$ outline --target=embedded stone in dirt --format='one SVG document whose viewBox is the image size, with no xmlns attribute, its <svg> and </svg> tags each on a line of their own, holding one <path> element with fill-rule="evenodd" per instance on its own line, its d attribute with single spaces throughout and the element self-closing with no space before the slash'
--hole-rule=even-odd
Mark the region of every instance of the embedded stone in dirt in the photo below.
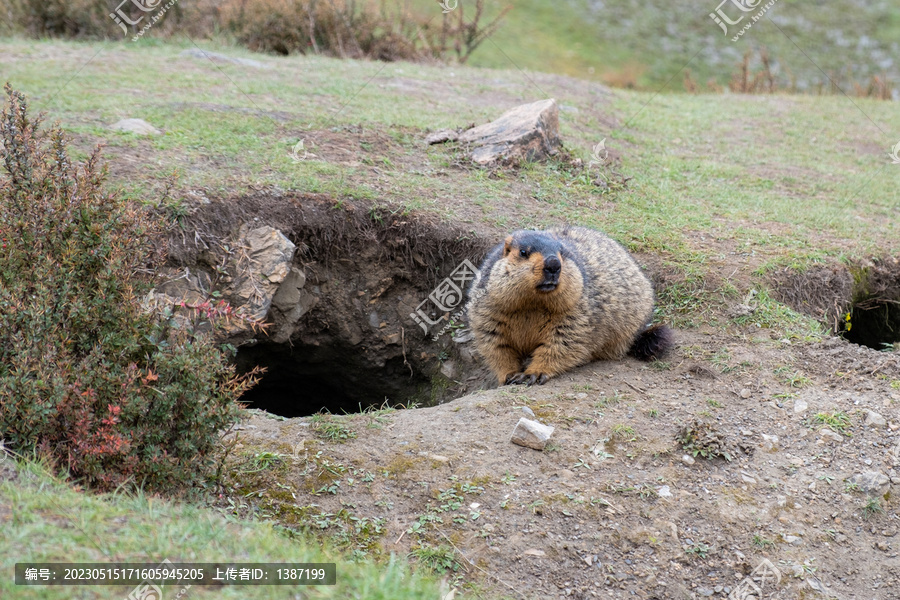
<svg viewBox="0 0 900 600">
<path fill-rule="evenodd" d="M 264 226 L 251 229 L 249 225 L 243 225 L 238 236 L 238 247 L 231 259 L 235 272 L 234 280 L 225 292 L 235 310 L 243 308 L 244 314 L 253 319 L 260 320 L 265 319 L 280 283 L 289 275 L 296 246 L 279 231 L 269 226 Z M 225 324 L 226 331 L 231 334 L 246 330 L 251 326 L 244 321 L 236 320 Z"/>
<path fill-rule="evenodd" d="M 438 144 L 440 143 L 457 141 L 459 137 L 459 133 L 455 130 L 449 129 L 441 129 L 426 136 L 425 143 L 429 145 Z"/>
<path fill-rule="evenodd" d="M 558 131 L 558 107 L 554 98 L 516 107 L 506 112 L 493 122 L 475 127 L 464 132 L 459 137 L 459 141 L 474 146 L 470 156 L 473 161 L 479 164 L 486 164 L 499 160 L 541 160 L 556 153 L 560 143 Z"/>
<path fill-rule="evenodd" d="M 515 444 L 526 447 L 538 450 L 543 450 L 546 446 L 554 430 L 554 427 L 545 425 L 538 422 L 523 418 L 520 418 L 512 434 L 510 441 Z"/>
<path fill-rule="evenodd" d="M 110 129 L 120 131 L 131 133 L 142 136 L 147 135 L 160 135 L 162 132 L 142 119 L 132 118 L 121 120 L 110 126 Z"/>
<path fill-rule="evenodd" d="M 876 412 L 871 410 L 867 410 L 866 415 L 865 424 L 868 426 L 874 426 L 878 427 L 885 426 L 887 423 L 886 419 L 880 414 Z"/>
<path fill-rule="evenodd" d="M 869 471 L 856 474 L 850 478 L 850 482 L 858 486 L 863 493 L 874 496 L 881 496 L 887 493 L 890 488 L 890 481 L 889 477 L 878 471 Z"/>
</svg>

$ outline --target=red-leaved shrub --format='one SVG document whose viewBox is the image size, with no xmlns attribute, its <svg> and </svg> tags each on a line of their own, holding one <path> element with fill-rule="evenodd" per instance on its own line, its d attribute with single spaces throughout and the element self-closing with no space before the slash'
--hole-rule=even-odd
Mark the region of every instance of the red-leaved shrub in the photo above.
<svg viewBox="0 0 900 600">
<path fill-rule="evenodd" d="M 148 285 L 138 274 L 148 270 L 154 226 L 147 213 L 103 189 L 106 171 L 100 164 L 98 148 L 82 166 L 71 163 L 62 131 L 56 126 L 46 133 L 28 113 L 26 98 L 6 85 L 7 102 L 0 116 L 0 287 L 0 438 L 13 450 L 46 452 L 75 477 L 105 490 L 129 481 L 155 490 L 195 483 L 207 473 L 220 432 L 237 420 L 237 399 L 251 381 L 236 378 L 223 353 L 204 335 L 170 326 L 170 320 L 145 313 L 138 302 Z"/>
</svg>

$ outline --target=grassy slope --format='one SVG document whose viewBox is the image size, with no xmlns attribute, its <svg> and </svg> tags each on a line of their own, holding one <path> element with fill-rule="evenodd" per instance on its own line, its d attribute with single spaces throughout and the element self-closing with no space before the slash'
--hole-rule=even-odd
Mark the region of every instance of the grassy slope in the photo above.
<svg viewBox="0 0 900 600">
<path fill-rule="evenodd" d="M 124 598 L 132 588 L 119 586 L 15 586 L 10 576 L 16 562 L 160 562 L 166 558 L 174 562 L 211 562 L 227 560 L 246 562 L 335 562 L 337 566 L 337 584 L 333 586 L 307 586 L 302 589 L 302 598 L 429 599 L 438 598 L 438 586 L 434 581 L 412 574 L 402 560 L 381 565 L 370 563 L 351 563 L 339 554 L 295 543 L 279 535 L 267 524 L 228 520 L 211 511 L 152 498 L 120 495 L 91 496 L 79 492 L 49 475 L 38 463 L 20 463 L 18 481 L 0 481 L 0 542 L 6 550 L 0 560 L 0 567 L 5 575 L 0 580 L 0 597 L 21 599 L 34 598 Z M 189 591 L 188 598 L 295 598 L 302 588 L 286 586 L 232 586 L 223 588 L 195 587 Z M 164 599 L 174 598 L 175 592 L 164 592 Z"/>
<path fill-rule="evenodd" d="M 522 68 L 561 73 L 621 85 L 632 79 L 641 87 L 659 89 L 673 78 L 670 89 L 682 89 L 682 75 L 678 71 L 690 61 L 690 70 L 702 85 L 711 77 L 726 85 L 746 49 L 765 46 L 776 61 L 776 69 L 787 78 L 796 77 L 798 85 L 813 88 L 825 78 L 819 68 L 830 73 L 848 69 L 861 81 L 873 75 L 888 74 L 896 85 L 900 83 L 900 7 L 894 3 L 863 0 L 836 0 L 821 4 L 797 0 L 779 0 L 767 14 L 772 18 L 761 21 L 735 43 L 709 17 L 721 0 L 699 2 L 692 0 L 565 0 L 550 3 L 542 0 L 512 0 L 488 4 L 487 16 L 493 16 L 502 6 L 513 5 L 501 30 L 472 56 L 471 64 L 504 69 L 511 59 Z M 722 8 L 733 20 L 741 14 L 729 5 Z M 417 0 L 416 4 L 423 13 L 433 3 Z"/>
<path fill-rule="evenodd" d="M 613 92 L 547 75 L 468 68 L 341 61 L 317 57 L 261 58 L 274 68 L 262 70 L 178 58 L 179 44 L 93 44 L 0 40 L 1 75 L 30 96 L 34 105 L 72 131 L 83 148 L 103 140 L 116 177 L 112 183 L 137 197 L 152 199 L 168 173 L 179 171 L 179 191 L 198 188 L 227 197 L 260 185 L 323 192 L 461 218 L 495 229 L 573 221 L 601 227 L 636 250 L 652 252 L 688 274 L 705 272 L 729 253 L 760 268 L 790 262 L 804 266 L 823 258 L 898 251 L 896 224 L 900 168 L 889 164 L 886 150 L 900 138 L 900 115 L 893 104 L 837 98 L 655 95 L 641 92 Z M 40 476 L 26 486 L 0 484 L 1 540 L 35 560 L 149 560 L 176 555 L 190 561 L 247 556 L 249 560 L 301 560 L 308 551 L 280 539 L 264 526 L 229 523 L 192 508 L 141 499 L 88 498 Z M 553 94 L 564 105 L 560 123 L 566 146 L 585 160 L 600 138 L 622 156 L 618 170 L 633 178 L 627 191 L 603 195 L 583 177 L 554 162 L 496 174 L 453 167 L 453 149 L 422 147 L 421 131 L 488 120 L 510 105 Z M 124 117 L 141 117 L 164 129 L 166 135 L 146 140 L 109 131 L 105 126 Z M 343 142 L 355 140 L 352 125 L 383 134 L 384 146 L 362 142 L 341 152 L 328 143 L 328 135 L 344 135 Z M 286 155 L 299 138 L 321 157 L 294 164 Z M 398 572 L 364 567 L 347 586 L 364 585 L 368 577 L 392 577 Z M 683 299 L 671 294 L 664 299 L 674 307 Z M 262 597 L 280 590 L 253 588 Z M 63 598 L 72 589 L 55 588 Z"/>
<path fill-rule="evenodd" d="M 540 74 L 452 67 L 341 61 L 318 57 L 265 58 L 273 68 L 261 70 L 178 57 L 178 45 L 44 43 L 0 42 L 0 54 L 21 58 L 4 65 L 4 77 L 31 96 L 34 106 L 61 121 L 86 147 L 101 139 L 120 178 L 113 183 L 142 198 L 151 198 L 167 175 L 177 171 L 181 189 L 199 187 L 227 196 L 260 184 L 347 196 L 473 219 L 499 229 L 567 220 L 602 227 L 636 250 L 662 252 L 684 260 L 695 258 L 687 235 L 702 230 L 736 251 L 750 247 L 768 260 L 802 262 L 827 255 L 862 255 L 896 249 L 895 215 L 900 169 L 891 165 L 886 152 L 900 137 L 900 114 L 893 103 L 839 97 L 702 95 L 694 96 L 605 91 L 587 84 Z M 423 130 L 487 121 L 509 106 L 553 95 L 567 108 L 561 114 L 561 131 L 567 147 L 587 161 L 592 146 L 602 139 L 623 157 L 618 170 L 633 178 L 625 192 L 600 196 L 596 187 L 556 165 L 537 165 L 498 177 L 453 169 L 454 152 L 444 147 L 422 147 Z M 125 117 L 141 117 L 165 130 L 165 135 L 146 140 L 108 130 L 105 126 Z M 295 164 L 287 154 L 300 138 L 319 157 Z M 383 144 L 357 142 L 351 124 L 384 134 Z M 491 203 L 514 202 L 520 210 L 514 215 L 494 213 Z M 355 147 L 338 149 L 326 138 L 333 133 Z"/>
</svg>

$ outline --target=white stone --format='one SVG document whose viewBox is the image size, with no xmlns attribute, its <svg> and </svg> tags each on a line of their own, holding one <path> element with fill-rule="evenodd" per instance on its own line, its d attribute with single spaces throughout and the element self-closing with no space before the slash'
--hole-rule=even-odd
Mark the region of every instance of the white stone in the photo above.
<svg viewBox="0 0 900 600">
<path fill-rule="evenodd" d="M 520 418 L 512 433 L 510 441 L 515 444 L 526 447 L 538 450 L 543 450 L 546 446 L 554 430 L 554 427 L 546 425 L 524 418 Z"/>
<path fill-rule="evenodd" d="M 123 119 L 110 126 L 111 129 L 118 131 L 122 131 L 135 134 L 136 135 L 160 135 L 162 132 L 145 121 L 137 118 L 130 118 L 126 119 Z"/>
</svg>

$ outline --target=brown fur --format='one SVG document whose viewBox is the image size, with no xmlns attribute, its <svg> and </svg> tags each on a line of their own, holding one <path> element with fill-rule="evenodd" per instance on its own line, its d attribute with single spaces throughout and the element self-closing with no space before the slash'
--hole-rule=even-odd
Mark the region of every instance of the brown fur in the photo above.
<svg viewBox="0 0 900 600">
<path fill-rule="evenodd" d="M 468 313 L 477 348 L 501 383 L 541 383 L 568 370 L 597 359 L 621 359 L 641 336 L 641 347 L 653 347 L 652 357 L 660 355 L 670 343 L 666 328 L 646 329 L 653 312 L 654 296 L 652 285 L 626 250 L 601 232 L 579 227 L 568 227 L 539 231 L 517 231 L 492 250 L 482 266 L 480 277 L 473 283 Z"/>
</svg>

